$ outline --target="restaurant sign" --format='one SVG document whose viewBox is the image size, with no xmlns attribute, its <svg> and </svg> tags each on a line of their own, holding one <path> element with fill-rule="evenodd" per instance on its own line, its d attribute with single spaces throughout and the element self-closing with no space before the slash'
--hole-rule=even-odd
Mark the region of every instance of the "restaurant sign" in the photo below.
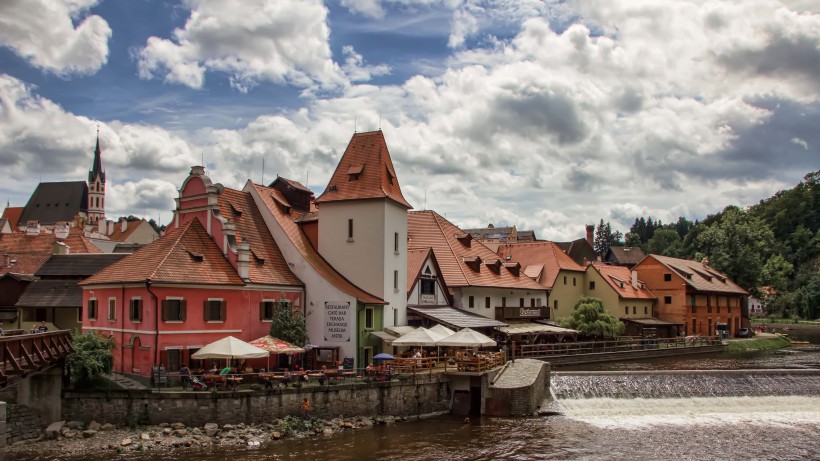
<svg viewBox="0 0 820 461">
<path fill-rule="evenodd" d="M 436 295 L 434 294 L 421 294 L 419 298 L 420 298 L 420 304 L 427 305 L 432 305 L 436 304 Z"/>
<path fill-rule="evenodd" d="M 505 307 L 504 310 L 505 319 L 530 318 L 548 318 L 549 315 L 546 307 L 543 306 L 539 307 Z"/>
<path fill-rule="evenodd" d="M 350 342 L 351 338 L 351 332 L 353 329 L 352 320 L 353 314 L 350 302 L 325 302 L 325 329 L 324 340 L 330 342 Z"/>
</svg>

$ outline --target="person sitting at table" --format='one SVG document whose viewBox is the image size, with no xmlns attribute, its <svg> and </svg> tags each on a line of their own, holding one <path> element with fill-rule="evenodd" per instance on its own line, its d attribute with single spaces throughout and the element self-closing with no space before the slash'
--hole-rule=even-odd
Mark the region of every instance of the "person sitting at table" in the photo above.
<svg viewBox="0 0 820 461">
<path fill-rule="evenodd" d="M 285 367 L 284 371 L 282 383 L 286 387 L 291 383 L 292 377 L 290 371 L 286 368 Z"/>
<path fill-rule="evenodd" d="M 228 365 L 219 372 L 219 374 L 225 387 L 227 388 L 228 383 L 227 378 L 228 376 L 231 372 L 231 368 Z"/>
<path fill-rule="evenodd" d="M 413 358 L 421 358 L 422 356 L 422 354 L 420 350 L 416 350 L 412 357 Z"/>
<path fill-rule="evenodd" d="M 210 374 L 217 374 L 219 370 L 216 363 L 214 363 L 213 362 L 212 367 L 210 370 Z"/>
</svg>

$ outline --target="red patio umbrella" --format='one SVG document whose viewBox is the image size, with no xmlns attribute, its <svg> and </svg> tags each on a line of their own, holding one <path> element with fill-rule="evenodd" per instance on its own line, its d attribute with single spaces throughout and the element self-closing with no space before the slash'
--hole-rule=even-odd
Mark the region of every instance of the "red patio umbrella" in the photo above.
<svg viewBox="0 0 820 461">
<path fill-rule="evenodd" d="M 305 349 L 294 345 L 286 341 L 267 335 L 249 342 L 250 344 L 267 351 L 271 354 L 296 353 L 301 353 L 305 352 Z M 268 359 L 268 369 L 270 369 L 269 362 L 269 356 Z"/>
</svg>

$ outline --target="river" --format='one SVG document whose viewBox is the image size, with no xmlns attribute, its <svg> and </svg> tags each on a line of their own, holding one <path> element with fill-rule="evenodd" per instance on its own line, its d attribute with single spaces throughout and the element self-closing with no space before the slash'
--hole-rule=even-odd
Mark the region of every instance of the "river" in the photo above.
<svg viewBox="0 0 820 461">
<path fill-rule="evenodd" d="M 446 416 L 415 422 L 270 444 L 259 449 L 186 453 L 145 454 L 132 458 L 141 460 L 220 461 L 227 459 L 258 460 L 446 460 L 624 460 L 678 459 L 683 460 L 719 459 L 820 460 L 820 392 L 811 392 L 807 395 L 749 397 L 745 396 L 694 398 L 571 398 L 559 400 L 555 405 L 564 414 L 559 416 L 523 418 L 475 418 L 467 424 L 460 417 Z M 684 358 L 588 365 L 572 368 L 590 370 L 725 369 L 820 368 L 820 345 L 812 345 L 767 352 L 734 354 L 714 354 Z"/>
</svg>

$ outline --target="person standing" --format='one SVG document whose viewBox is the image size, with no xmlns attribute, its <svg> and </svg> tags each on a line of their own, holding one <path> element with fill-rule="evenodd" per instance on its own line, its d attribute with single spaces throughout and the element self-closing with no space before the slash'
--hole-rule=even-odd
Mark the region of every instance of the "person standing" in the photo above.
<svg viewBox="0 0 820 461">
<path fill-rule="evenodd" d="M 41 321 L 41 325 L 37 328 L 40 333 L 44 333 L 48 331 L 48 327 L 46 326 L 45 321 Z"/>
<path fill-rule="evenodd" d="M 191 382 L 191 372 L 187 365 L 188 364 L 183 364 L 179 371 L 180 377 L 181 382 L 183 390 L 187 390 L 187 389 Z"/>
<path fill-rule="evenodd" d="M 302 416 L 305 420 L 310 418 L 310 403 L 307 397 L 304 397 L 302 404 L 301 403 Z"/>
</svg>

